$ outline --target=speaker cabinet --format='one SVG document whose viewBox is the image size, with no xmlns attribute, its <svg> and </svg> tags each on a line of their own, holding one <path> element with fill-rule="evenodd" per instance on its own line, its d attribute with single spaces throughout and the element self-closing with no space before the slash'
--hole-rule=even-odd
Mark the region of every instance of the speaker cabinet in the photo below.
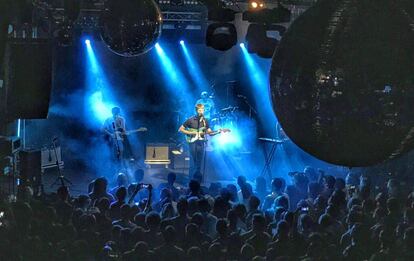
<svg viewBox="0 0 414 261">
<path fill-rule="evenodd" d="M 30 40 L 24 39 L 18 41 L 14 40 L 8 44 L 6 49 L 5 64 L 5 71 L 6 105 L 5 110 L 7 120 L 11 121 L 19 118 L 26 119 L 34 119 L 47 118 L 52 84 L 52 48 L 48 40 L 40 39 L 32 39 Z"/>
<path fill-rule="evenodd" d="M 24 151 L 20 151 L 20 179 L 22 183 L 28 183 L 34 185 L 39 185 L 36 183 L 40 182 L 41 178 L 41 151 L 39 150 L 22 150 Z"/>
</svg>

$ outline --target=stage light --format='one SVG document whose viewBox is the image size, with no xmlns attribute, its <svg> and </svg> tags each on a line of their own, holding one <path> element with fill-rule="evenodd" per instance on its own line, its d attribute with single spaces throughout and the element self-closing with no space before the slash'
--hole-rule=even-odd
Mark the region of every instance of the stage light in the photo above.
<svg viewBox="0 0 414 261">
<path fill-rule="evenodd" d="M 271 24 L 284 23 L 290 22 L 291 16 L 291 11 L 287 8 L 280 4 L 279 4 L 277 8 L 270 9 L 266 8 L 265 4 L 263 2 L 262 5 L 259 2 L 257 8 L 253 8 L 249 4 L 249 10 L 243 13 L 243 20 L 248 21 L 252 23 Z"/>
<path fill-rule="evenodd" d="M 183 45 L 184 45 L 184 41 L 182 40 L 180 40 L 180 44 Z"/>
<path fill-rule="evenodd" d="M 249 6 L 249 10 L 256 11 L 263 9 L 265 6 L 264 1 L 258 0 L 253 0 L 255 1 L 250 1 Z"/>
<path fill-rule="evenodd" d="M 261 57 L 266 58 L 271 58 L 277 46 L 279 41 L 275 38 L 268 36 L 270 32 L 274 32 L 278 31 L 280 26 L 277 25 L 277 28 L 270 25 L 254 24 L 250 24 L 247 31 L 246 37 L 247 49 L 249 53 L 255 53 Z"/>
<path fill-rule="evenodd" d="M 243 48 L 245 48 L 245 44 L 244 43 L 240 43 L 240 47 Z"/>
<path fill-rule="evenodd" d="M 206 45 L 213 48 L 217 50 L 224 51 L 228 50 L 232 47 L 237 43 L 237 33 L 236 29 L 234 25 L 230 23 L 215 23 L 208 26 L 206 37 Z"/>
<path fill-rule="evenodd" d="M 86 38 L 85 43 L 87 46 L 90 46 L 90 41 L 91 40 L 87 39 Z"/>
</svg>

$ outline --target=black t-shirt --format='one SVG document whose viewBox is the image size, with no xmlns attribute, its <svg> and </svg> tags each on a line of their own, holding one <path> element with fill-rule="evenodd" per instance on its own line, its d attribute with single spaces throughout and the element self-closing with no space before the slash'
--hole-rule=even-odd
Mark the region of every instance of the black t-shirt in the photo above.
<svg viewBox="0 0 414 261">
<path fill-rule="evenodd" d="M 203 117 L 200 121 L 200 118 L 197 116 L 193 116 L 189 118 L 184 122 L 183 126 L 186 128 L 198 129 L 204 127 L 207 129 L 209 128 L 209 124 L 207 119 Z"/>
</svg>

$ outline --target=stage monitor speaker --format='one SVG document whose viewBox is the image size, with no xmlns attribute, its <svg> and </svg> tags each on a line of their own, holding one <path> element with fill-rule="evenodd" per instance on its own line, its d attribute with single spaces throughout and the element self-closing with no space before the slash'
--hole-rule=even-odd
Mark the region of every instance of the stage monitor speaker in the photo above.
<svg viewBox="0 0 414 261">
<path fill-rule="evenodd" d="M 5 60 L 5 77 L 6 99 L 6 114 L 7 120 L 11 121 L 17 119 L 30 119 L 47 118 L 52 84 L 52 47 L 47 39 L 36 39 L 26 40 L 28 39 L 9 42 L 7 48 Z"/>
<path fill-rule="evenodd" d="M 37 182 L 41 180 L 41 151 L 39 150 L 24 150 L 20 151 L 20 178 L 21 182 L 25 183 L 26 182 L 33 185 L 37 185 Z"/>
</svg>

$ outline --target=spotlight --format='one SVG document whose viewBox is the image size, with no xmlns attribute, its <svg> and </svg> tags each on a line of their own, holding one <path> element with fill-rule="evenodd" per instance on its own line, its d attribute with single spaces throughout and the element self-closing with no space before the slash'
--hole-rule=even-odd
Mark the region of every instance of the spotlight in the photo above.
<svg viewBox="0 0 414 261">
<path fill-rule="evenodd" d="M 249 10 L 243 13 L 243 20 L 248 21 L 252 23 L 263 23 L 267 24 L 284 23 L 290 22 L 291 16 L 291 11 L 287 8 L 280 4 L 279 4 L 277 8 L 269 9 L 265 7 L 264 3 L 258 3 L 258 8 L 253 8 L 249 4 Z"/>
<path fill-rule="evenodd" d="M 91 40 L 87 39 L 85 40 L 85 44 L 89 46 L 90 45 L 90 41 Z"/>
<path fill-rule="evenodd" d="M 250 1 L 249 5 L 249 9 L 251 10 L 255 10 L 256 11 L 261 9 L 264 8 L 265 4 L 264 6 L 264 1 L 258 0 L 253 0 L 255 1 Z"/>
<path fill-rule="evenodd" d="M 243 48 L 245 48 L 245 44 L 244 43 L 240 43 L 240 47 Z"/>
<path fill-rule="evenodd" d="M 180 40 L 180 45 L 184 45 L 184 40 Z"/>
<path fill-rule="evenodd" d="M 232 47 L 237 43 L 237 33 L 236 29 L 234 25 L 229 23 L 215 23 L 208 26 L 206 37 L 206 45 L 213 48 L 217 50 L 224 51 L 228 50 Z"/>
<path fill-rule="evenodd" d="M 277 46 L 279 41 L 274 37 L 269 37 L 269 33 L 278 31 L 281 29 L 279 25 L 272 25 L 254 24 L 250 24 L 247 33 L 246 37 L 247 49 L 249 53 L 255 53 L 261 57 L 266 58 L 271 58 Z M 283 34 L 279 32 L 279 35 Z"/>
</svg>

